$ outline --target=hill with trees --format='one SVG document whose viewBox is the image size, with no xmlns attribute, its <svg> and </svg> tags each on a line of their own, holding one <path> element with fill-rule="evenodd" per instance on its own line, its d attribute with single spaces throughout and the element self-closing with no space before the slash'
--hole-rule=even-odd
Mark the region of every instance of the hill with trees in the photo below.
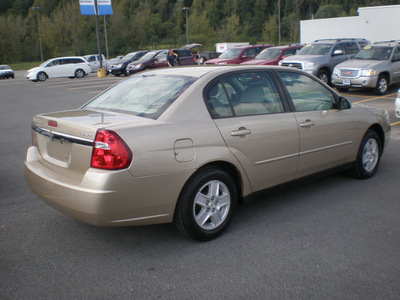
<svg viewBox="0 0 400 300">
<path fill-rule="evenodd" d="M 336 0 L 225 0 L 112 0 L 113 16 L 100 16 L 100 24 L 102 49 L 105 49 L 104 29 L 106 25 L 109 55 L 113 56 L 141 49 L 156 49 L 170 47 L 179 47 L 186 44 L 186 12 L 188 13 L 188 25 L 189 41 L 203 44 L 207 50 L 213 50 L 216 42 L 233 42 L 268 43 L 279 44 L 278 27 L 280 22 L 281 34 L 281 43 L 299 42 L 299 21 L 304 19 L 350 16 L 357 15 L 357 7 L 399 4 L 398 1 Z M 0 0 L 0 63 L 26 62 L 40 60 L 40 53 L 38 27 L 38 14 L 39 12 L 44 59 L 67 55 L 83 55 L 97 52 L 96 25 L 94 16 L 81 16 L 79 0 Z M 184 6 L 190 10 L 184 11 Z"/>
</svg>

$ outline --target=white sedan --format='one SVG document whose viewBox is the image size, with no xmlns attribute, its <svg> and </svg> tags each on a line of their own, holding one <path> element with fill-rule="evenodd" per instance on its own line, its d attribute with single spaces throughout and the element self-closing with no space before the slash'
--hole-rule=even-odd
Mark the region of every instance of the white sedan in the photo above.
<svg viewBox="0 0 400 300">
<path fill-rule="evenodd" d="M 82 78 L 91 72 L 91 68 L 90 65 L 84 57 L 77 56 L 75 57 L 62 57 L 50 59 L 43 63 L 39 66 L 31 69 L 26 72 L 25 78 L 34 82 L 40 81 L 44 81 L 49 78 L 57 77 Z"/>
</svg>

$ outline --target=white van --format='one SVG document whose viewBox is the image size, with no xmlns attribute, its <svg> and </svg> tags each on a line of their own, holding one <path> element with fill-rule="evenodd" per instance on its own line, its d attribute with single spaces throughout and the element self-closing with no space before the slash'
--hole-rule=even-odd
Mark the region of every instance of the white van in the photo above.
<svg viewBox="0 0 400 300">
<path fill-rule="evenodd" d="M 89 64 L 84 57 L 76 56 L 72 57 L 62 57 L 50 59 L 43 63 L 39 66 L 31 69 L 25 74 L 25 78 L 34 82 L 40 81 L 44 81 L 48 78 L 58 77 L 81 78 L 90 73 L 91 69 Z"/>
</svg>

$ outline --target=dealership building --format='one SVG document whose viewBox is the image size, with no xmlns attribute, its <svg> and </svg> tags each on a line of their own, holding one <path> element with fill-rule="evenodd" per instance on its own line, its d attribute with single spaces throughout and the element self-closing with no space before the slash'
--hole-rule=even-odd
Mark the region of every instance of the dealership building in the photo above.
<svg viewBox="0 0 400 300">
<path fill-rule="evenodd" d="M 400 5 L 394 5 L 390 6 L 382 6 L 358 8 L 358 16 L 336 18 L 318 19 L 306 20 L 300 21 L 300 43 L 306 43 L 311 42 L 317 39 L 336 38 L 364 38 L 372 42 L 394 40 L 400 40 Z"/>
</svg>

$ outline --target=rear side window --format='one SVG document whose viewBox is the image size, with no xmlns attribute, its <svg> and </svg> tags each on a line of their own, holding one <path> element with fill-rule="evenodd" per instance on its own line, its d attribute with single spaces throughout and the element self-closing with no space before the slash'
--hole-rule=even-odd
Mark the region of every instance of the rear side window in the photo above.
<svg viewBox="0 0 400 300">
<path fill-rule="evenodd" d="M 178 53 L 179 57 L 191 57 L 192 55 L 191 51 L 187 50 L 178 50 Z"/>
<path fill-rule="evenodd" d="M 332 92 L 321 84 L 308 76 L 299 73 L 293 72 L 278 72 L 290 96 L 296 111 L 299 112 L 304 111 L 327 110 L 333 109 L 337 109 L 335 98 Z"/>
<path fill-rule="evenodd" d="M 347 42 L 349 43 L 344 43 L 345 53 L 348 54 L 354 54 L 359 52 L 359 50 L 356 43 L 352 42 Z"/>
<path fill-rule="evenodd" d="M 268 72 L 258 72 L 256 73 L 241 73 L 223 77 L 208 89 L 205 96 L 205 100 L 210 113 L 213 118 L 221 118 L 226 117 L 260 115 L 285 112 L 281 101 L 280 96 Z"/>
</svg>

